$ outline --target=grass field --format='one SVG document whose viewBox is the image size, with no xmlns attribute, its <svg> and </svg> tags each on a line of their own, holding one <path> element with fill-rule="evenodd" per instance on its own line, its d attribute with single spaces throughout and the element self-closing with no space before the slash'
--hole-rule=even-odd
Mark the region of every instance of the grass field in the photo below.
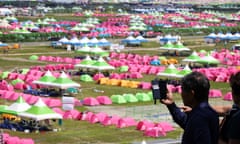
<svg viewBox="0 0 240 144">
<path fill-rule="evenodd" d="M 126 144 L 131 143 L 135 141 L 150 140 L 156 140 L 155 138 L 151 138 L 143 136 L 143 133 L 136 130 L 135 131 L 135 127 L 125 128 L 119 129 L 113 126 L 109 126 L 105 127 L 99 124 L 91 124 L 85 121 L 64 120 L 61 127 L 61 131 L 57 132 L 35 133 L 25 134 L 27 133 L 8 131 L 10 130 L 3 130 L 13 135 L 14 135 L 26 138 L 33 138 L 36 144 L 78 144 L 91 144 L 95 143 L 100 144 L 108 144 L 113 143 Z M 44 62 L 34 61 L 28 60 L 29 56 L 33 55 L 48 55 L 64 57 L 73 57 L 79 55 L 75 53 L 66 53 L 66 49 L 54 49 L 48 46 L 29 46 L 16 50 L 10 50 L 8 54 L 1 54 L 0 61 L 0 67 L 2 71 L 11 70 L 14 68 L 28 68 L 34 65 L 45 65 L 50 63 Z M 110 96 L 114 94 L 134 93 L 141 92 L 149 92 L 145 90 L 125 88 L 114 86 L 99 85 L 94 82 L 81 82 L 79 77 L 76 76 L 72 78 L 74 80 L 82 85 L 82 92 L 75 96 L 77 97 L 75 98 L 82 99 L 85 97 L 90 96 L 96 97 L 102 93 L 97 93 L 92 90 L 87 88 L 97 87 L 96 88 L 104 91 L 104 95 Z M 159 47 L 159 43 L 153 42 L 148 44 L 144 44 L 141 48 L 145 49 L 130 51 L 137 54 L 146 55 L 160 55 L 161 53 L 156 50 L 147 50 L 147 48 L 154 48 Z M 191 49 L 198 50 L 203 49 L 210 50 L 223 47 L 223 44 L 218 44 L 216 47 L 211 45 L 196 45 L 200 43 L 202 44 L 202 40 L 194 41 L 186 41 L 186 45 L 193 48 Z M 121 110 L 121 108 L 132 108 L 144 106 L 152 106 L 154 102 L 140 102 L 136 103 L 131 103 L 118 105 L 116 104 L 110 105 L 117 109 Z M 225 83 L 221 83 L 211 82 L 211 88 L 221 89 L 224 94 L 230 90 L 229 86 Z M 175 139 L 180 137 L 182 130 L 177 127 L 175 131 L 168 133 L 166 137 L 156 138 L 158 139 L 170 138 Z M 230 102 L 223 102 L 221 98 L 211 99 L 211 104 L 227 104 Z M 144 75 L 143 79 L 137 79 L 137 81 L 150 81 L 157 76 L 151 75 Z M 80 106 L 82 107 L 75 107 L 80 111 L 88 111 L 89 107 Z M 177 93 L 175 96 L 177 103 L 181 103 L 181 98 Z M 160 111 L 160 107 L 164 106 L 156 106 L 155 111 Z M 1 99 L 0 103 L 5 104 L 6 102 Z M 180 61 L 183 57 L 176 57 Z M 231 43 L 226 46 L 230 47 Z M 95 110 L 92 107 L 91 110 Z M 116 115 L 118 112 L 116 109 Z M 139 112 L 145 112 L 143 110 Z M 169 121 L 173 122 L 171 119 Z"/>
</svg>

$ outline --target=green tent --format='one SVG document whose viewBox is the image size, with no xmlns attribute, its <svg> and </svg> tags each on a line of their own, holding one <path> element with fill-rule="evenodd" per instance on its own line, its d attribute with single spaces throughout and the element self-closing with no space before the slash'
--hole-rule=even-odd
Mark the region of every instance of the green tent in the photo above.
<svg viewBox="0 0 240 144">
<path fill-rule="evenodd" d="M 30 69 L 28 69 L 24 68 L 26 69 L 21 69 L 21 74 L 27 74 Z"/>
<path fill-rule="evenodd" d="M 38 60 L 39 57 L 36 55 L 31 55 L 29 58 L 29 60 Z"/>
<path fill-rule="evenodd" d="M 164 56 L 159 56 L 159 60 L 165 60 L 168 59 Z"/>
<path fill-rule="evenodd" d="M 10 73 L 9 71 L 5 71 L 1 73 L 1 79 L 6 79 Z"/>
<path fill-rule="evenodd" d="M 85 82 L 89 82 L 93 81 L 92 77 L 90 75 L 86 74 L 80 76 L 80 80 Z"/>
<path fill-rule="evenodd" d="M 18 78 L 14 80 L 10 83 L 13 85 L 16 85 L 18 83 L 24 83 L 24 81 Z"/>
<path fill-rule="evenodd" d="M 134 102 L 138 102 L 138 99 L 133 95 L 135 94 L 123 94 L 122 96 L 124 97 L 126 101 L 131 103 Z"/>
<path fill-rule="evenodd" d="M 138 93 L 135 95 L 138 100 L 141 101 L 145 102 L 146 101 L 151 101 L 151 99 L 148 94 L 144 93 Z"/>
<path fill-rule="evenodd" d="M 119 72 L 127 72 L 129 68 L 128 66 L 123 66 L 119 67 Z"/>
<path fill-rule="evenodd" d="M 146 94 L 151 98 L 152 101 L 153 99 L 153 95 L 152 91 L 150 91 Z"/>
<path fill-rule="evenodd" d="M 110 97 L 113 103 L 119 104 L 126 103 L 126 102 L 125 98 L 121 95 L 113 95 Z"/>
</svg>

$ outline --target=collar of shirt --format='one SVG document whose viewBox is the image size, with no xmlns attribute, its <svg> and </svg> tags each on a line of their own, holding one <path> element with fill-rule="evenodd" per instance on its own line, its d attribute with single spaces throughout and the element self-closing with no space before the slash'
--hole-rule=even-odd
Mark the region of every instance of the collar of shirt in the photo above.
<svg viewBox="0 0 240 144">
<path fill-rule="evenodd" d="M 188 114 L 192 115 L 191 114 L 198 110 L 209 106 L 209 103 L 207 102 L 201 102 L 199 105 L 192 109 L 192 111 Z"/>
</svg>

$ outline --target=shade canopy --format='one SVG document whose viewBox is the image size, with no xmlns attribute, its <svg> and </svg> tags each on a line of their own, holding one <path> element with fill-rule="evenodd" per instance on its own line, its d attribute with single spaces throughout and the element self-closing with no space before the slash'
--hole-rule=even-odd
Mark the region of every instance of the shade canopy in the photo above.
<svg viewBox="0 0 240 144">
<path fill-rule="evenodd" d="M 87 61 L 85 61 L 89 63 L 85 63 L 83 64 L 82 62 L 79 64 L 74 65 L 75 68 L 87 68 L 95 70 L 100 70 L 98 71 L 103 70 L 113 70 L 116 68 L 110 65 L 101 57 L 100 56 L 98 60 L 94 62 L 91 60 L 90 59 Z"/>
<path fill-rule="evenodd" d="M 25 117 L 33 119 L 37 121 L 48 119 L 62 119 L 62 116 L 59 114 L 55 112 L 51 109 L 43 102 L 41 98 L 38 99 L 38 100 L 31 108 L 24 112 L 20 113 L 19 112 L 19 116 Z"/>
<path fill-rule="evenodd" d="M 200 60 L 200 58 L 195 50 L 191 55 L 183 59 L 182 61 L 187 62 L 195 62 L 199 60 Z"/>
<path fill-rule="evenodd" d="M 60 78 L 59 76 L 56 80 L 52 81 L 52 82 L 51 86 L 56 87 L 63 89 L 66 89 L 72 87 L 80 87 L 80 84 L 79 84 L 75 82 L 69 78 L 68 77 L 65 72 L 62 72 L 60 76 Z"/>
<path fill-rule="evenodd" d="M 48 71 L 45 75 L 38 80 L 34 81 L 33 82 L 33 83 L 38 84 L 44 85 L 46 86 L 55 87 L 63 89 L 66 89 L 72 87 L 80 87 L 80 84 L 77 83 L 73 81 L 69 78 L 68 77 L 65 72 L 62 72 L 60 76 L 57 78 L 53 77 L 50 71 Z"/>
<path fill-rule="evenodd" d="M 188 67 L 190 66 L 186 65 L 183 70 L 182 70 L 177 73 L 176 72 L 176 77 L 181 78 L 188 74 L 192 72 L 192 70 Z"/>
<path fill-rule="evenodd" d="M 178 72 L 179 72 L 173 64 L 171 64 L 162 72 L 160 72 L 156 75 L 161 76 L 166 76 L 171 77 L 175 77 Z"/>
<path fill-rule="evenodd" d="M 5 113 L 17 115 L 21 112 L 23 112 L 29 109 L 30 108 L 32 107 L 27 103 L 25 101 L 22 96 L 19 96 L 16 102 L 15 102 L 8 106 L 3 109 L 0 110 L 1 113 Z"/>
<path fill-rule="evenodd" d="M 37 80 L 33 81 L 34 84 L 39 84 L 49 86 L 51 86 L 53 81 L 56 80 L 56 76 L 55 78 L 50 71 L 48 71 L 44 74 L 45 75 L 41 77 Z"/>
<path fill-rule="evenodd" d="M 214 57 L 209 54 L 208 54 L 195 62 L 198 62 L 196 63 L 207 64 L 219 64 L 220 63 L 219 60 L 215 59 Z"/>
</svg>

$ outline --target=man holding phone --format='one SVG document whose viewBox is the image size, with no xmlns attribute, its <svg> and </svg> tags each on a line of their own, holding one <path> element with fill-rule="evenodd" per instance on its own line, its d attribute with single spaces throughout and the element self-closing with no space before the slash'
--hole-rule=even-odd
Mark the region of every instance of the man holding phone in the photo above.
<svg viewBox="0 0 240 144">
<path fill-rule="evenodd" d="M 177 107 L 174 101 L 171 93 L 167 93 L 167 97 L 161 100 L 162 103 L 166 105 L 172 116 L 174 120 L 180 127 L 184 129 L 184 133 L 182 139 L 182 144 L 217 144 L 218 142 L 219 124 L 218 115 L 210 106 L 208 102 L 208 97 L 210 86 L 209 80 L 206 77 L 206 76 L 198 72 L 193 72 L 183 77 L 181 82 L 182 92 L 181 94 L 184 105 L 182 108 Z"/>
</svg>

